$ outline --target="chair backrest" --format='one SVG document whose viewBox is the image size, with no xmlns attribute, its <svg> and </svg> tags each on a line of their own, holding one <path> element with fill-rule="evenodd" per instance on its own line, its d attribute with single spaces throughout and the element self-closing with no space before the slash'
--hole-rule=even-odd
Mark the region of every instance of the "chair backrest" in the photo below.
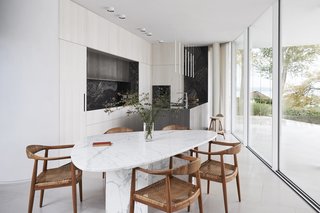
<svg viewBox="0 0 320 213">
<path fill-rule="evenodd" d="M 170 124 L 172 125 L 168 125 L 162 128 L 162 130 L 189 130 L 189 128 L 185 126 L 174 124 Z"/>
<path fill-rule="evenodd" d="M 46 149 L 46 146 L 40 145 L 28 145 L 26 148 L 26 153 L 28 158 L 31 159 L 37 159 L 38 157 L 38 156 L 34 154 L 38 152 Z"/>
<path fill-rule="evenodd" d="M 200 158 L 194 158 L 193 156 L 194 160 L 187 164 L 174 169 L 173 170 L 172 174 L 175 175 L 187 175 L 192 174 L 196 172 L 200 169 L 201 163 L 201 162 Z"/>
<path fill-rule="evenodd" d="M 234 146 L 231 146 L 233 147 L 227 149 L 222 152 L 223 155 L 233 155 L 238 154 L 241 150 L 241 143 L 238 144 Z"/>
<path fill-rule="evenodd" d="M 67 144 L 63 145 L 28 145 L 26 148 L 26 152 L 27 156 L 29 159 L 40 160 L 45 160 L 43 161 L 52 160 L 62 160 L 72 158 L 69 156 L 47 157 L 48 155 L 49 150 L 57 150 L 66 149 L 74 147 L 74 144 Z M 36 155 L 37 152 L 43 151 L 43 150 L 45 151 L 44 156 Z"/>
<path fill-rule="evenodd" d="M 116 127 L 114 128 L 108 129 L 104 134 L 116 133 L 129 132 L 133 132 L 134 130 L 130 128 L 122 127 Z"/>
</svg>

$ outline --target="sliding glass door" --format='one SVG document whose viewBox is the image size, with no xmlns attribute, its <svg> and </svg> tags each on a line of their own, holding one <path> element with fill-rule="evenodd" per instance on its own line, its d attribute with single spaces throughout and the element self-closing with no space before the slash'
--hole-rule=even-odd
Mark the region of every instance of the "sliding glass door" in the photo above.
<svg viewBox="0 0 320 213">
<path fill-rule="evenodd" d="M 249 54 L 250 63 L 249 70 L 249 110 L 249 138 L 248 145 L 266 161 L 270 164 L 272 163 L 272 64 L 273 57 L 272 36 L 272 25 L 273 21 L 272 6 L 249 28 L 249 47 L 250 45 Z"/>
<path fill-rule="evenodd" d="M 282 56 L 281 87 L 282 91 L 281 96 L 282 115 L 281 124 L 280 155 L 280 165 L 279 170 L 295 184 L 320 204 L 320 159 L 319 155 L 320 151 L 320 52 L 320 29 L 319 25 L 320 15 L 320 4 L 318 0 L 283 0 L 281 5 L 282 19 Z"/>
<path fill-rule="evenodd" d="M 280 5 L 276 3 L 262 14 L 249 28 L 248 33 L 242 35 L 233 41 L 233 57 L 232 84 L 233 88 L 232 105 L 232 133 L 258 155 L 265 162 L 311 203 L 320 210 L 320 154 L 320 29 L 319 25 L 320 15 L 320 5 L 319 0 L 280 0 Z M 249 46 L 245 45 L 248 39 Z"/>
</svg>

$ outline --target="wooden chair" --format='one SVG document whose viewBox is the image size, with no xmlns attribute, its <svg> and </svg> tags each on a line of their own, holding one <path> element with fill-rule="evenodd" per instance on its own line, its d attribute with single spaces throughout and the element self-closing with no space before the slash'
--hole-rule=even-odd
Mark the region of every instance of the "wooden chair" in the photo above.
<svg viewBox="0 0 320 213">
<path fill-rule="evenodd" d="M 134 213 L 134 208 L 135 202 L 139 202 L 150 206 L 157 209 L 170 213 L 188 207 L 188 210 L 192 202 L 198 199 L 199 208 L 199 212 L 203 213 L 200 182 L 199 168 L 201 163 L 199 158 L 179 154 L 174 157 L 189 161 L 189 163 L 174 169 L 170 168 L 165 170 L 151 170 L 140 168 L 134 168 L 132 171 L 131 192 L 130 195 L 130 213 Z M 153 175 L 160 175 L 165 176 L 165 178 L 150 185 L 136 191 L 136 172 L 138 171 Z M 191 179 L 187 182 L 178 178 L 172 175 L 180 176 L 178 175 L 190 175 L 193 174 L 196 178 L 196 183 L 195 185 L 191 183 Z"/>
<path fill-rule="evenodd" d="M 32 212 L 34 200 L 35 191 L 40 189 L 40 208 L 42 207 L 44 194 L 44 190 L 48 189 L 68 186 L 72 186 L 73 212 L 75 213 L 77 212 L 76 189 L 76 184 L 79 183 L 80 199 L 82 203 L 82 171 L 74 166 L 72 162 L 66 164 L 62 166 L 54 168 L 47 168 L 48 162 L 49 161 L 61 160 L 70 159 L 70 156 L 52 157 L 48 157 L 49 153 L 49 150 L 53 150 L 71 148 L 75 145 L 46 146 L 40 145 L 30 145 L 26 147 L 26 153 L 28 158 L 34 160 L 34 164 L 33 169 L 31 182 L 29 202 L 28 213 Z M 38 165 L 38 161 L 43 161 L 43 168 L 39 175 L 37 175 Z M 41 152 L 39 151 L 44 151 L 44 156 L 37 155 L 36 153 Z"/>
<path fill-rule="evenodd" d="M 115 128 L 108 129 L 104 134 L 120 133 L 127 132 L 133 132 L 134 130 L 130 128 L 124 127 L 113 127 Z M 102 178 L 105 178 L 106 173 L 104 171 L 102 174 Z"/>
<path fill-rule="evenodd" d="M 226 183 L 236 179 L 238 194 L 239 203 L 241 201 L 239 172 L 237 156 L 241 149 L 241 143 L 231 143 L 216 141 L 210 141 L 209 144 L 208 152 L 196 150 L 196 149 L 191 150 L 191 155 L 196 152 L 196 157 L 198 157 L 198 154 L 203 154 L 208 156 L 207 160 L 201 164 L 200 171 L 200 175 L 201 179 L 207 180 L 207 193 L 209 194 L 210 181 L 213 181 L 222 183 L 223 192 L 224 198 L 225 212 L 228 213 L 227 194 Z M 211 152 L 211 145 L 213 144 L 223 146 L 231 146 L 231 148 L 225 149 L 221 151 Z M 229 164 L 224 162 L 224 155 L 234 155 L 234 164 Z M 213 156 L 220 156 L 220 161 L 214 160 L 210 158 Z"/>
<path fill-rule="evenodd" d="M 133 132 L 133 129 L 124 127 L 117 127 L 109 129 L 103 134 L 117 133 L 128 132 Z"/>
<path fill-rule="evenodd" d="M 170 124 L 172 125 L 168 125 L 162 128 L 162 130 L 189 130 L 189 128 L 185 126 L 174 124 Z"/>
</svg>

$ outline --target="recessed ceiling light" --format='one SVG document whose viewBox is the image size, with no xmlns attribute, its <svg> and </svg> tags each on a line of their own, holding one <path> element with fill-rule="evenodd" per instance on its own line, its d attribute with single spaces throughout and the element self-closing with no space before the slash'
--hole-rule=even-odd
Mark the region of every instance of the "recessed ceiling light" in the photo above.
<svg viewBox="0 0 320 213">
<path fill-rule="evenodd" d="M 118 17 L 120 19 L 126 19 L 126 15 L 124 14 L 119 14 Z"/>
<path fill-rule="evenodd" d="M 143 33 L 146 32 L 146 28 L 141 28 L 139 29 L 141 33 L 142 31 Z"/>
<path fill-rule="evenodd" d="M 105 9 L 109 12 L 114 12 L 115 10 L 115 8 L 113 7 L 106 7 Z"/>
<path fill-rule="evenodd" d="M 147 32 L 146 35 L 148 36 L 152 36 L 152 33 L 151 32 Z"/>
<path fill-rule="evenodd" d="M 158 40 L 159 43 L 164 43 L 164 40 Z"/>
</svg>

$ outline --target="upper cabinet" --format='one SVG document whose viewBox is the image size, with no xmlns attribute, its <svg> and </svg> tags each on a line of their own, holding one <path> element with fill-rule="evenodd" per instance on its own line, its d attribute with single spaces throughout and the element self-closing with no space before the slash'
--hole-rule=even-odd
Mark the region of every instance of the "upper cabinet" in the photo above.
<svg viewBox="0 0 320 213">
<path fill-rule="evenodd" d="M 71 41 L 78 44 L 85 45 L 86 41 L 86 37 L 87 23 L 86 21 L 87 17 L 87 10 L 84 8 L 79 6 L 72 2 L 68 0 L 60 0 L 60 15 L 59 13 L 60 21 L 60 33 L 59 37 L 62 39 L 66 40 Z"/>
<path fill-rule="evenodd" d="M 87 64 L 87 78 L 90 79 L 107 80 L 116 81 L 129 82 L 133 79 L 130 79 L 130 75 L 129 74 L 131 69 L 129 67 L 132 63 L 136 63 L 138 62 L 131 61 L 105 53 L 96 50 L 90 49 L 88 49 L 88 54 L 87 52 L 88 57 Z"/>
<path fill-rule="evenodd" d="M 60 0 L 60 38 L 69 41 L 104 52 L 108 53 L 132 60 L 141 62 L 147 64 L 151 64 L 151 44 L 139 37 L 116 25 L 108 21 L 104 18 L 69 0 Z"/>
</svg>

